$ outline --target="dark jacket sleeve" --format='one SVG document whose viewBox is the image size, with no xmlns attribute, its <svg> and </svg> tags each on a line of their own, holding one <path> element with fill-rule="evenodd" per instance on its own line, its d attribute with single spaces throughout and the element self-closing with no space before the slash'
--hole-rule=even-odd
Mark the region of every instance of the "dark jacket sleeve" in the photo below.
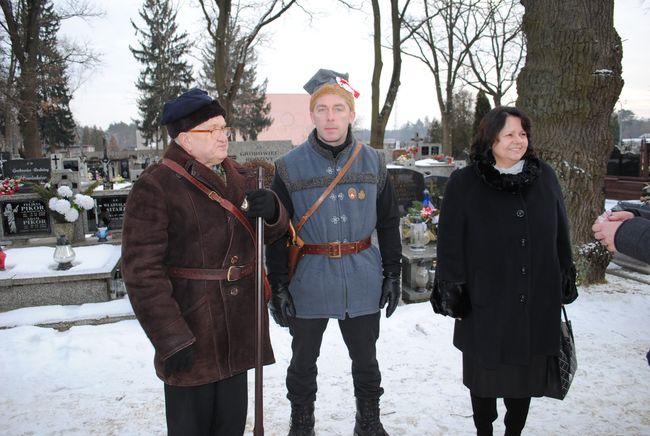
<svg viewBox="0 0 650 436">
<path fill-rule="evenodd" d="M 377 220 L 376 229 L 384 274 L 391 273 L 399 273 L 401 270 L 401 259 L 402 251 L 401 238 L 399 230 L 399 213 L 395 191 L 390 177 L 387 177 L 383 189 L 377 196 Z"/>
<path fill-rule="evenodd" d="M 442 202 L 438 225 L 437 262 L 435 281 L 446 286 L 466 285 L 467 280 L 465 268 L 466 264 L 466 257 L 465 248 L 467 244 L 465 240 L 467 234 L 465 230 L 466 219 L 462 200 L 464 196 L 460 170 L 456 170 L 451 175 L 447 183 Z"/>
<path fill-rule="evenodd" d="M 167 228 L 169 220 L 167 206 L 163 200 L 166 196 L 160 185 L 151 177 L 145 175 L 136 182 L 130 193 L 126 204 L 122 237 L 122 271 L 125 284 L 134 312 L 143 329 L 157 351 L 163 359 L 195 342 L 195 337 L 183 317 L 176 301 L 172 296 L 172 286 L 164 266 L 168 243 Z"/>
<path fill-rule="evenodd" d="M 565 206 L 561 189 L 555 173 L 550 166 L 546 166 L 551 173 L 554 193 L 556 193 L 557 215 L 558 222 L 557 225 L 558 232 L 557 237 L 558 257 L 561 271 L 562 287 L 562 304 L 569 304 L 574 301 L 578 296 L 576 281 L 577 274 L 573 259 L 568 217 Z"/>
<path fill-rule="evenodd" d="M 615 235 L 615 244 L 618 251 L 643 262 L 650 263 L 650 220 L 642 217 L 638 217 L 624 221 L 618 229 Z"/>
<path fill-rule="evenodd" d="M 287 245 L 288 237 L 286 231 L 285 234 L 266 246 L 266 262 L 268 279 L 270 284 L 274 289 L 280 283 L 285 284 L 289 282 L 287 266 L 288 259 L 287 254 Z M 271 189 L 276 195 L 283 209 L 287 215 L 288 219 L 292 217 L 294 212 L 293 205 L 288 191 L 285 184 L 279 176 L 276 166 L 275 174 L 271 185 Z"/>
</svg>

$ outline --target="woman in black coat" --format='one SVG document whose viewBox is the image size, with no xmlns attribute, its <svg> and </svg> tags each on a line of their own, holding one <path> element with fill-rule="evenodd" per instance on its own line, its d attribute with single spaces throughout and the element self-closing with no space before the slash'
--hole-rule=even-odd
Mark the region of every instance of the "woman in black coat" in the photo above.
<svg viewBox="0 0 650 436">
<path fill-rule="evenodd" d="M 438 263 L 433 294 L 451 294 L 460 289 L 468 294 L 471 308 L 455 322 L 454 345 L 463 353 L 463 384 L 469 388 L 478 435 L 492 435 L 492 422 L 497 418 L 496 398 L 503 398 L 507 409 L 505 419 L 506 435 L 519 435 L 525 424 L 531 397 L 545 395 L 548 359 L 558 355 L 560 344 L 561 304 L 573 301 L 577 296 L 567 218 L 561 190 L 553 169 L 537 158 L 531 145 L 529 118 L 520 110 L 510 107 L 497 107 L 484 116 L 472 148 L 470 165 L 452 173 L 446 188 L 441 208 L 437 251 Z"/>
</svg>

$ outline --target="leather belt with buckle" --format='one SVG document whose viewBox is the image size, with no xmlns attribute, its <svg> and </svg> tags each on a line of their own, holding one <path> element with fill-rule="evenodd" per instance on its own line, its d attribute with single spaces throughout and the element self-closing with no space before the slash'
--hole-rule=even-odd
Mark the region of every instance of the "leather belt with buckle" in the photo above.
<svg viewBox="0 0 650 436">
<path fill-rule="evenodd" d="M 234 265 L 226 269 L 189 268 L 175 267 L 168 267 L 167 271 L 170 277 L 190 279 L 191 280 L 226 280 L 230 282 L 239 280 L 251 274 L 255 271 L 255 263 L 248 263 L 250 264 L 240 266 Z"/>
<path fill-rule="evenodd" d="M 369 237 L 365 239 L 357 241 L 345 243 L 338 243 L 338 242 L 319 244 L 306 244 L 302 247 L 301 252 L 303 254 L 318 255 L 325 255 L 331 258 L 339 258 L 343 255 L 353 254 L 358 253 L 370 247 L 371 243 L 371 238 Z"/>
</svg>

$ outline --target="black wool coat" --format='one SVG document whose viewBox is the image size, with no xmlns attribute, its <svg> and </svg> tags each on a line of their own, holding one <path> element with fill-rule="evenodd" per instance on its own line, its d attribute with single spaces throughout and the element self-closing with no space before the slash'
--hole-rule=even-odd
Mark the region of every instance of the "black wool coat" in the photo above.
<svg viewBox="0 0 650 436">
<path fill-rule="evenodd" d="M 471 355 L 484 368 L 494 368 L 500 364 L 529 364 L 533 355 L 557 355 L 559 351 L 560 327 L 560 307 L 563 301 L 570 302 L 577 296 L 575 289 L 575 269 L 573 265 L 567 218 L 560 187 L 553 169 L 549 165 L 534 158 L 528 158 L 519 175 L 501 175 L 487 162 L 478 162 L 452 173 L 447 185 L 441 207 L 437 253 L 436 285 L 445 288 L 460 286 L 469 292 L 472 310 L 464 319 L 455 321 L 454 345 L 464 353 Z"/>
</svg>

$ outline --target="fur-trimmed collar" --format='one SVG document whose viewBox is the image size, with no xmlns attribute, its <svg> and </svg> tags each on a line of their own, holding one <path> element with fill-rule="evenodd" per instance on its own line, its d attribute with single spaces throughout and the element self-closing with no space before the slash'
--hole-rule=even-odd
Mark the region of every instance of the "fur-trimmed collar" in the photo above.
<svg viewBox="0 0 650 436">
<path fill-rule="evenodd" d="M 517 192 L 531 184 L 535 181 L 539 174 L 541 169 L 540 161 L 535 157 L 527 157 L 525 161 L 523 170 L 517 174 L 501 174 L 495 169 L 491 163 L 484 159 L 476 161 L 473 164 L 475 171 L 488 185 L 497 190 L 512 192 Z"/>
</svg>

